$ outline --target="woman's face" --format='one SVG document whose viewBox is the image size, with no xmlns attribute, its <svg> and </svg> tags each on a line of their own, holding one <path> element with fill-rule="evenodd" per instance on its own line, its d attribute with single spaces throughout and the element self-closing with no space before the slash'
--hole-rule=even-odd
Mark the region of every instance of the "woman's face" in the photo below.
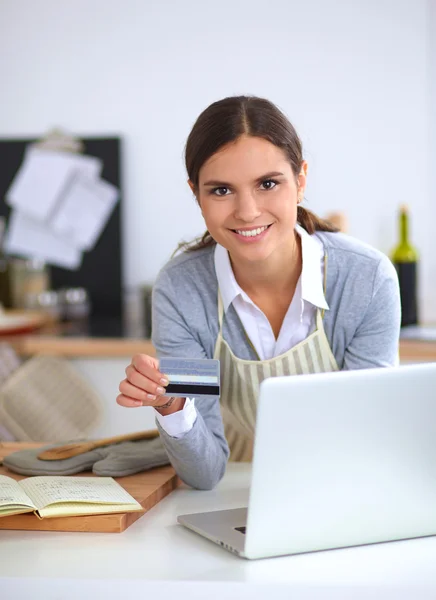
<svg viewBox="0 0 436 600">
<path fill-rule="evenodd" d="M 294 227 L 297 219 L 297 201 L 303 196 L 306 179 L 307 164 L 304 163 L 297 182 L 288 160 L 283 151 L 268 141 L 257 137 L 241 136 L 236 142 L 229 144 L 208 159 L 199 172 L 199 180 L 197 196 L 207 228 L 215 241 L 227 249 L 233 260 L 238 260 L 254 262 L 265 260 L 277 252 L 292 248 L 295 243 Z"/>
</svg>

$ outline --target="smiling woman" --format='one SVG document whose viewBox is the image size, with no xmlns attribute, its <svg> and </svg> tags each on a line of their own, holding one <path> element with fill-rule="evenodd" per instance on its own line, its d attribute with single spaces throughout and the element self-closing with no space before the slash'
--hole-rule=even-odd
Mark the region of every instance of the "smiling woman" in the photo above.
<svg viewBox="0 0 436 600">
<path fill-rule="evenodd" d="M 229 454 L 232 460 L 251 460 L 258 389 L 262 380 L 272 376 L 391 366 L 397 364 L 400 321 L 399 289 L 395 270 L 386 256 L 357 240 L 337 232 L 335 227 L 302 207 L 309 167 L 303 158 L 302 145 L 292 124 L 274 104 L 262 98 L 239 96 L 216 101 L 199 116 L 186 142 L 186 166 L 190 185 L 208 228 L 200 240 L 180 246 L 181 252 L 162 269 L 153 290 L 153 343 L 159 356 L 220 359 L 221 371 L 221 397 L 167 399 L 162 396 L 167 381 L 159 371 L 159 361 L 145 355 L 136 355 L 126 370 L 126 379 L 121 382 L 118 403 L 127 407 L 154 406 L 161 436 L 173 465 L 184 482 L 201 489 L 213 487 L 222 477 Z"/>
<path fill-rule="evenodd" d="M 246 176 L 252 171 L 254 178 L 250 183 L 257 184 L 259 190 L 266 191 L 284 183 L 293 190 L 294 200 L 302 201 L 306 184 L 307 164 L 303 159 L 302 144 L 294 127 L 275 105 L 265 99 L 253 97 L 231 97 L 212 104 L 198 118 L 188 138 L 186 146 L 186 166 L 189 177 L 189 184 L 200 203 L 202 184 L 210 193 L 221 196 L 231 193 L 232 186 L 238 179 L 247 163 Z M 302 207 L 298 206 L 298 220 L 311 235 L 315 230 L 338 231 L 333 225 L 321 219 Z M 192 249 L 215 243 L 213 236 L 207 231 L 198 245 L 191 245 Z M 274 164 L 276 158 L 285 167 L 283 172 L 274 170 L 267 172 L 267 158 Z M 252 147 L 254 154 L 250 154 L 250 147 L 239 147 L 235 157 L 231 155 L 231 147 L 245 140 Z M 222 169 L 213 167 L 214 163 L 223 156 Z M 252 160 L 257 158 L 257 164 L 252 166 Z M 215 173 L 219 173 L 219 179 L 214 179 Z M 254 176 L 255 166 L 259 171 Z M 199 182 L 202 175 L 203 182 Z"/>
</svg>

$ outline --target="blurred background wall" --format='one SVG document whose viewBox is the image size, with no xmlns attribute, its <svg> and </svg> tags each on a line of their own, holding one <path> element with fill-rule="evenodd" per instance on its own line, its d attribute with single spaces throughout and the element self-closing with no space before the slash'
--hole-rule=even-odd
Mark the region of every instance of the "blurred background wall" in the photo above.
<svg viewBox="0 0 436 600">
<path fill-rule="evenodd" d="M 436 154 L 436 10 L 433 0 L 221 0 L 215 3 L 198 0 L 77 0 L 67 3 L 53 0 L 0 0 L 0 136 L 39 136 L 57 125 L 77 135 L 121 135 L 123 139 L 123 262 L 126 287 L 152 281 L 179 241 L 192 238 L 203 231 L 202 219 L 186 183 L 183 156 L 184 142 L 196 117 L 211 102 L 232 94 L 254 94 L 270 98 L 288 115 L 302 137 L 309 166 L 308 206 L 321 215 L 342 209 L 348 217 L 349 233 L 389 253 L 396 240 L 396 213 L 399 203 L 409 203 L 412 219 L 412 240 L 421 252 L 421 308 L 423 321 L 436 321 L 436 253 L 434 249 L 436 214 L 436 177 L 433 165 Z"/>
</svg>

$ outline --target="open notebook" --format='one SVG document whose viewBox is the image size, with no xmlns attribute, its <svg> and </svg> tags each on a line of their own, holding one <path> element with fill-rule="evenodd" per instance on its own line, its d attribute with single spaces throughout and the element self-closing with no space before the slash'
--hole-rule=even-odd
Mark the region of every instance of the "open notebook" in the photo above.
<svg viewBox="0 0 436 600">
<path fill-rule="evenodd" d="M 18 481 L 0 474 L 0 517 L 29 512 L 34 512 L 39 519 L 46 518 L 143 511 L 143 507 L 120 485 L 111 477 L 40 476 L 34 476 Z"/>
</svg>

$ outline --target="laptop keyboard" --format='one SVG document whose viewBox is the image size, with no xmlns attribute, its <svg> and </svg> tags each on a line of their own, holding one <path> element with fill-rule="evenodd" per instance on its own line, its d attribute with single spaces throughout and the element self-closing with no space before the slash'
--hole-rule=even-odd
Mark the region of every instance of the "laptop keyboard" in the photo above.
<svg viewBox="0 0 436 600">
<path fill-rule="evenodd" d="M 243 526 L 239 527 L 235 527 L 234 529 L 244 534 L 246 534 L 246 526 Z"/>
</svg>

